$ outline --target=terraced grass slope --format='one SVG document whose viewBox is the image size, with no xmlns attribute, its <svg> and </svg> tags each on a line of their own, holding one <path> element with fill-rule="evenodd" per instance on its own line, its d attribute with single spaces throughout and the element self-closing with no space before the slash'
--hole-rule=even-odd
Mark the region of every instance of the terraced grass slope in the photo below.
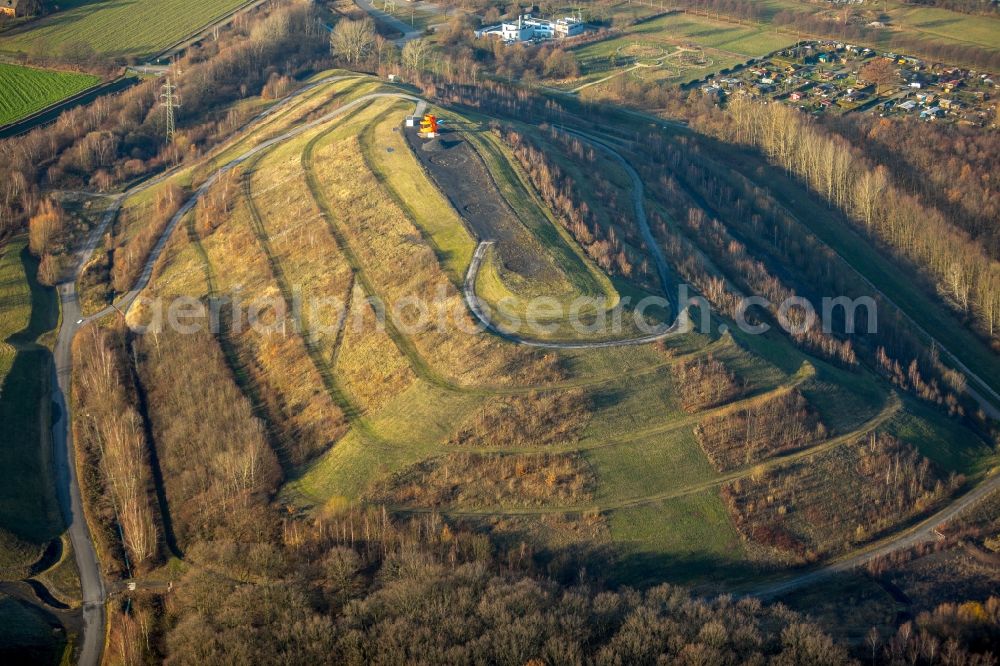
<svg viewBox="0 0 1000 666">
<path fill-rule="evenodd" d="M 421 165 L 403 137 L 402 117 L 412 112 L 414 101 L 364 95 L 377 84 L 352 82 L 319 90 L 296 103 L 340 109 L 323 123 L 284 126 L 299 131 L 240 161 L 204 195 L 217 215 L 188 212 L 160 262 L 149 295 L 223 297 L 239 286 L 243 302 L 268 299 L 264 328 L 237 327 L 231 310 L 216 334 L 199 338 L 199 344 L 215 345 L 262 425 L 283 471 L 278 501 L 303 511 L 336 512 L 353 503 L 381 504 L 398 513 L 433 512 L 487 529 L 500 546 L 526 544 L 558 572 L 558 562 L 593 558 L 620 580 L 645 582 L 665 579 L 716 583 L 849 551 L 897 528 L 915 515 L 890 502 L 874 517 L 871 508 L 885 498 L 876 482 L 894 456 L 923 471 L 909 487 L 918 513 L 940 505 L 952 488 L 951 472 L 981 473 L 989 452 L 975 434 L 912 404 L 863 368 L 838 368 L 800 351 L 781 335 L 749 336 L 708 332 L 679 335 L 654 344 L 566 349 L 530 349 L 475 330 L 461 287 L 476 239 Z M 517 179 L 502 141 L 483 160 L 503 198 L 531 187 Z M 533 199 L 537 217 L 524 226 L 525 247 L 560 265 L 547 238 L 556 217 Z M 224 154 L 235 160 L 298 113 L 290 107 Z M 815 507 L 842 482 L 854 493 L 823 515 Z M 287 317 L 301 297 L 320 296 L 329 309 Z M 419 324 L 410 297 L 419 296 L 445 314 Z M 791 432 L 778 442 L 764 441 L 749 426 L 766 433 L 778 427 Z M 813 469 L 837 470 L 834 481 L 819 483 Z M 194 186 L 212 171 L 195 169 Z M 628 188 L 628 179 L 611 179 L 613 187 Z M 817 520 L 836 526 L 821 534 Z M 472 140 L 477 155 L 488 147 Z"/>
<path fill-rule="evenodd" d="M 0 36 L 0 52 L 50 56 L 59 54 L 60 47 L 71 53 L 73 49 L 88 48 L 100 54 L 114 57 L 135 56 L 140 57 L 154 54 L 211 24 L 231 11 L 247 3 L 246 0 L 94 0 L 89 2 L 77 3 L 70 8 L 56 12 Z"/>
<path fill-rule="evenodd" d="M 100 80 L 98 76 L 68 72 L 51 71 L 0 63 L 0 125 L 12 123 L 97 84 Z"/>
</svg>

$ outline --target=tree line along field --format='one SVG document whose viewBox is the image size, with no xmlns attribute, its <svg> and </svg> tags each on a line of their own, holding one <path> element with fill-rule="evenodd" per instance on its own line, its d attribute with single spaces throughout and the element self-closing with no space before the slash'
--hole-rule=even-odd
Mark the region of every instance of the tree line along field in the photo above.
<svg viewBox="0 0 1000 666">
<path fill-rule="evenodd" d="M 101 80 L 97 76 L 72 72 L 50 71 L 4 63 L 0 63 L 0 126 L 16 121 L 97 84 Z"/>
<path fill-rule="evenodd" d="M 484 526 L 499 545 L 520 538 L 533 552 L 555 554 L 581 548 L 597 561 L 611 554 L 615 579 L 636 582 L 662 578 L 695 582 L 744 580 L 757 570 L 860 545 L 911 516 L 894 510 L 876 516 L 868 503 L 842 502 L 826 519 L 838 527 L 821 542 L 807 526 L 831 489 L 800 473 L 814 462 L 861 449 L 871 432 L 900 437 L 894 448 L 926 470 L 918 493 L 925 507 L 939 506 L 953 486 L 932 486 L 967 463 L 950 465 L 948 458 L 978 437 L 956 423 L 927 425 L 925 416 L 866 371 L 848 372 L 796 349 L 779 336 L 758 340 L 691 333 L 659 346 L 536 352 L 491 338 L 450 331 L 344 331 L 316 338 L 306 329 L 272 336 L 247 330 L 187 336 L 169 332 L 127 341 L 114 328 L 79 339 L 77 355 L 83 364 L 135 365 L 135 389 L 78 381 L 75 396 L 97 416 L 96 430 L 76 424 L 98 494 L 106 487 L 104 521 L 114 503 L 133 526 L 124 546 L 140 571 L 153 568 L 176 546 L 195 567 L 213 559 L 227 538 L 255 532 L 270 511 L 267 497 L 316 515 L 336 515 L 351 506 L 386 505 L 391 512 L 437 512 L 454 525 Z M 242 285 L 245 298 L 271 293 L 289 301 L 300 284 L 343 299 L 365 318 L 365 298 L 375 296 L 390 303 L 440 284 L 459 311 L 465 311 L 453 284 L 463 273 L 474 241 L 456 215 L 430 216 L 425 208 L 441 197 L 397 132 L 412 103 L 377 99 L 349 108 L 336 119 L 264 151 L 218 182 L 180 224 L 159 266 L 152 296 L 211 296 Z M 521 164 L 533 187 L 558 192 L 568 187 L 607 192 L 605 198 L 627 202 L 629 182 L 568 169 L 553 187 L 530 151 L 517 158 L 504 138 L 486 164 Z M 246 147 L 307 115 L 343 106 L 367 92 L 396 89 L 362 78 L 334 83 L 279 114 L 240 144 Z M 196 167 L 125 203 L 125 210 L 188 192 L 212 171 Z M 149 421 L 116 441 L 112 404 L 127 404 L 134 389 L 147 395 L 148 410 L 128 418 Z M 857 457 L 858 472 L 844 480 L 881 497 L 885 460 Z M 749 436 L 748 426 L 764 434 L 797 425 L 799 434 L 745 456 L 732 455 Z M 559 164 L 571 163 L 575 145 L 518 124 L 526 139 L 560 153 Z M 583 217 L 571 234 L 594 234 L 616 210 L 609 200 L 609 210 Z M 161 483 L 166 502 L 115 479 L 124 476 Z M 120 546 L 111 527 L 98 532 L 107 558 L 118 562 Z M 956 434 L 929 444 L 908 434 L 936 428 Z M 120 443 L 120 449 L 100 457 L 95 436 Z M 780 529 L 787 520 L 798 532 L 790 551 Z M 620 221 L 615 236 L 629 242 L 628 223 Z M 142 452 L 152 446 L 159 469 Z"/>
<path fill-rule="evenodd" d="M 52 14 L 0 35 L 0 53 L 23 53 L 39 57 L 59 57 L 62 51 L 86 49 L 107 57 L 146 56 L 154 54 L 194 33 L 242 5 L 248 0 L 162 0 L 137 2 L 132 0 L 93 0 Z"/>
</svg>

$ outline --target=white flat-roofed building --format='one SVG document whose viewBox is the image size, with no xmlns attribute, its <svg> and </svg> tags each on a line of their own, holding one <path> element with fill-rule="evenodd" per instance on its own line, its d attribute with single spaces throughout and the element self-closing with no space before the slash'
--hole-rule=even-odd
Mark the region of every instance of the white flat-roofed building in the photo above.
<svg viewBox="0 0 1000 666">
<path fill-rule="evenodd" d="M 563 38 L 575 36 L 583 33 L 585 29 L 585 25 L 580 19 L 573 17 L 565 17 L 556 20 L 554 23 L 554 31 L 557 36 Z"/>
<path fill-rule="evenodd" d="M 584 32 L 586 25 L 579 19 L 572 17 L 564 17 L 554 21 L 536 18 L 529 14 L 519 15 L 516 21 L 506 21 L 498 25 L 483 27 L 476 31 L 476 37 L 498 36 L 506 43 L 512 43 L 553 39 L 554 38 L 564 38 L 578 35 Z"/>
<path fill-rule="evenodd" d="M 513 42 L 529 41 L 534 38 L 534 27 L 523 22 L 523 18 L 520 16 L 517 22 L 504 22 L 501 26 L 501 37 L 503 41 L 508 43 Z"/>
</svg>

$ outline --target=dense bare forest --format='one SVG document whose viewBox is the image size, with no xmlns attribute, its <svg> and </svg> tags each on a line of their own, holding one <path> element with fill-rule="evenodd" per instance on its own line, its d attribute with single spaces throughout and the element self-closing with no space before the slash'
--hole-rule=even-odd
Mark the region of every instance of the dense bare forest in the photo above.
<svg viewBox="0 0 1000 666">
<path fill-rule="evenodd" d="M 152 470 L 148 456 L 149 446 L 142 418 L 136 407 L 138 398 L 128 362 L 123 330 L 103 330 L 90 325 L 76 338 L 73 351 L 78 370 L 74 375 L 74 403 L 87 416 L 76 424 L 75 435 L 84 462 L 81 474 L 85 479 L 96 521 L 101 527 L 98 537 L 106 567 L 148 569 L 159 554 L 160 524 L 153 491 Z M 125 554 L 119 552 L 119 543 L 125 544 Z M 116 537 L 120 525 L 121 541 Z"/>
<path fill-rule="evenodd" d="M 155 597 L 138 594 L 129 606 L 115 611 L 109 657 L 113 663 L 138 663 L 147 659 L 162 659 L 167 663 L 313 663 L 331 661 L 348 664 L 443 663 L 546 664 L 756 663 L 834 665 L 854 663 L 846 651 L 802 617 L 780 605 L 764 605 L 753 599 L 696 599 L 680 588 L 665 585 L 638 592 L 628 588 L 606 591 L 593 579 L 563 586 L 534 574 L 519 550 L 497 552 L 483 535 L 451 527 L 434 514 L 398 523 L 377 510 L 319 517 L 311 525 L 286 520 L 280 539 L 258 572 L 271 580 L 241 581 L 191 567 L 164 605 Z M 992 597 L 983 603 L 944 605 L 861 647 L 861 657 L 890 665 L 939 663 L 968 666 L 992 663 L 984 653 L 1000 629 L 1000 601 Z"/>
<path fill-rule="evenodd" d="M 591 416 L 593 397 L 582 389 L 546 392 L 540 391 L 492 400 L 479 407 L 462 425 L 449 441 L 452 445 L 466 447 L 513 446 L 526 447 L 541 447 L 576 442 Z"/>
<path fill-rule="evenodd" d="M 547 453 L 507 455 L 471 453 L 457 453 L 426 461 L 397 474 L 370 494 L 369 500 L 391 506 L 415 506 L 429 507 L 442 506 L 537 506 L 547 504 L 578 504 L 590 498 L 594 480 L 592 473 L 581 456 L 574 454 L 551 454 Z"/>
<path fill-rule="evenodd" d="M 871 164 L 844 140 L 824 133 L 793 109 L 777 104 L 765 105 L 742 98 L 730 100 L 727 111 L 732 124 L 726 135 L 729 140 L 759 146 L 777 163 L 795 173 L 832 204 L 848 212 L 862 230 L 922 270 L 961 315 L 967 317 L 976 330 L 992 339 L 1000 321 L 1000 268 L 969 235 L 949 221 L 941 212 L 923 205 L 914 197 L 892 186 L 885 169 Z"/>
<path fill-rule="evenodd" d="M 727 484 L 723 489 L 723 496 L 740 531 L 750 543 L 762 547 L 763 552 L 757 556 L 766 561 L 812 562 L 824 556 L 845 551 L 854 544 L 864 543 L 904 521 L 927 511 L 957 489 L 964 480 L 959 476 L 946 476 L 910 445 L 886 433 L 872 433 L 848 446 L 818 455 L 779 471 L 765 471 Z"/>
<path fill-rule="evenodd" d="M 746 390 L 743 382 L 718 359 L 710 356 L 703 359 L 696 359 L 676 364 L 674 371 L 675 384 L 684 387 L 679 397 L 681 406 L 686 412 L 692 413 L 730 401 L 740 396 Z"/>
<path fill-rule="evenodd" d="M 744 408 L 727 414 L 706 419 L 696 427 L 695 435 L 710 461 L 721 471 L 747 466 L 777 454 L 802 447 L 808 443 L 826 439 L 828 432 L 816 413 L 799 391 L 794 390 L 762 403 L 750 404 Z"/>
<path fill-rule="evenodd" d="M 982 244 L 992 259 L 1000 259 L 1000 230 L 994 222 L 1000 218 L 1000 176 L 994 166 L 1000 162 L 1000 134 L 957 125 L 919 123 L 912 119 L 892 119 L 863 114 L 849 114 L 829 121 L 826 125 L 846 138 L 876 164 L 892 165 L 883 172 L 890 182 L 918 196 L 927 207 L 941 211 L 947 220 L 965 231 Z"/>
<path fill-rule="evenodd" d="M 189 334 L 170 332 L 146 334 L 137 340 L 136 355 L 139 376 L 148 397 L 148 415 L 179 544 L 184 547 L 196 541 L 233 538 L 240 539 L 258 533 L 266 518 L 259 515 L 258 508 L 266 503 L 281 478 L 281 470 L 266 437 L 263 423 L 254 417 L 252 407 L 236 385 L 216 340 L 206 331 Z"/>
</svg>

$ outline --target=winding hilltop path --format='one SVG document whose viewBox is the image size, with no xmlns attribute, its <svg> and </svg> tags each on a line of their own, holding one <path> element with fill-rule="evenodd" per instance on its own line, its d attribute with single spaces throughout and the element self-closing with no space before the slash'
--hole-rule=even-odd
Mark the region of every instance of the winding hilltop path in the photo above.
<svg viewBox="0 0 1000 666">
<path fill-rule="evenodd" d="M 598 341 L 553 341 L 529 338 L 504 330 L 492 320 L 475 292 L 475 283 L 487 251 L 494 244 L 495 240 L 481 240 L 475 251 L 467 272 L 463 288 L 463 294 L 469 308 L 486 330 L 514 344 L 547 349 L 591 349 L 643 345 L 686 333 L 690 330 L 689 312 L 686 308 L 682 309 L 671 289 L 679 284 L 674 277 L 662 249 L 656 240 L 649 225 L 645 204 L 645 190 L 641 177 L 631 164 L 611 146 L 600 139 L 581 131 L 562 128 L 564 132 L 591 144 L 599 150 L 608 154 L 622 166 L 632 183 L 631 195 L 636 222 L 655 263 L 662 290 L 675 316 L 672 323 L 646 335 L 633 338 Z"/>
</svg>

